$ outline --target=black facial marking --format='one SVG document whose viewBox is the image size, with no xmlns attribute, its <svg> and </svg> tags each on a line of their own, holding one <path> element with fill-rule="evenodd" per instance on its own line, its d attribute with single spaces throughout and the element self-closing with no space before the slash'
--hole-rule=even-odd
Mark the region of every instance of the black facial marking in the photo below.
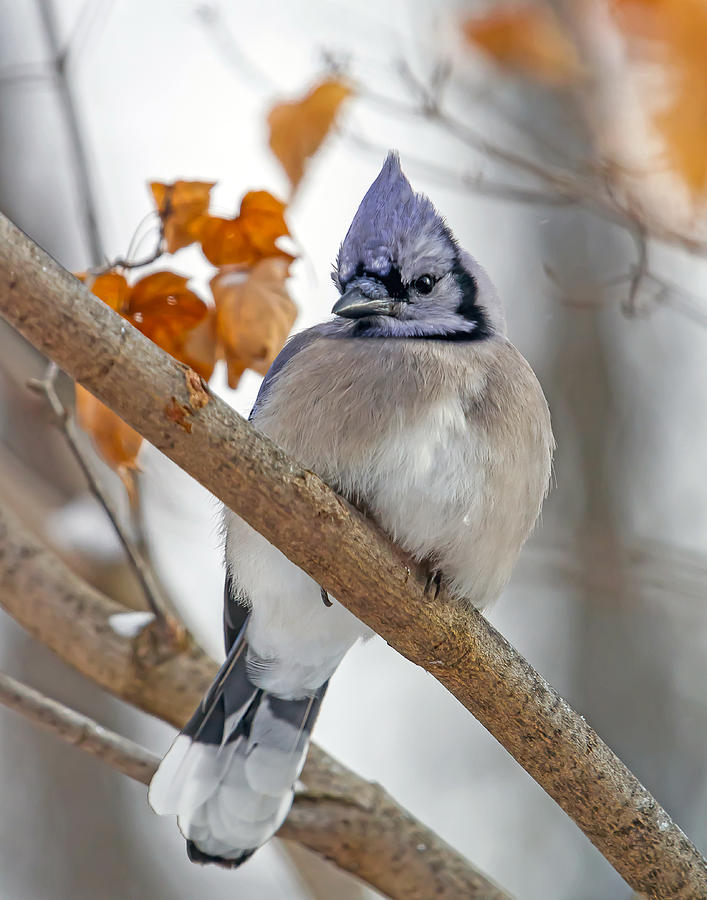
<svg viewBox="0 0 707 900">
<path fill-rule="evenodd" d="M 456 334 L 467 334 L 467 340 L 479 340 L 489 337 L 491 333 L 483 309 L 476 304 L 478 292 L 476 281 L 470 273 L 464 268 L 458 255 L 456 255 L 452 273 L 462 296 L 461 302 L 457 308 L 457 312 L 469 321 L 474 323 L 476 327 L 470 332 L 452 333 L 446 340 L 462 340 L 462 336 L 456 338 Z"/>
<path fill-rule="evenodd" d="M 461 261 L 459 246 L 450 231 L 444 227 L 444 233 L 455 253 L 453 266 L 450 273 L 455 280 L 461 296 L 456 312 L 475 327 L 468 330 L 460 329 L 453 331 L 414 335 L 414 340 L 433 340 L 453 342 L 475 342 L 489 338 L 493 334 L 483 309 L 477 304 L 478 289 L 475 279 L 464 267 Z M 355 272 L 347 284 L 355 278 L 366 277 L 377 281 L 385 287 L 389 296 L 400 301 L 409 302 L 408 287 L 402 280 L 400 270 L 393 265 L 385 277 L 366 270 L 363 263 L 359 263 Z M 380 332 L 380 326 L 376 316 L 357 319 L 348 335 L 352 337 L 383 337 Z M 390 338 L 407 337 L 403 333 L 386 336 Z"/>
<path fill-rule="evenodd" d="M 489 332 L 482 332 L 476 328 L 470 331 L 461 330 L 449 332 L 443 332 L 432 334 L 415 335 L 415 339 L 420 340 L 432 340 L 450 342 L 475 342 L 489 337 Z"/>
<path fill-rule="evenodd" d="M 390 298 L 398 300 L 408 300 L 408 287 L 403 283 L 400 271 L 397 267 L 391 266 L 390 271 L 384 276 L 367 273 L 368 277 L 375 278 L 383 284 Z"/>
<path fill-rule="evenodd" d="M 456 257 L 452 271 L 452 274 L 456 282 L 462 296 L 461 302 L 457 308 L 457 312 L 465 318 L 471 321 L 477 321 L 478 308 L 476 302 L 478 292 L 476 282 L 472 275 L 465 270 L 462 265 L 459 258 Z"/>
<path fill-rule="evenodd" d="M 403 283 L 400 271 L 397 267 L 392 265 L 388 273 L 384 275 L 365 269 L 364 264 L 360 262 L 357 267 L 354 273 L 341 287 L 345 290 L 354 279 L 365 277 L 378 282 L 384 286 L 387 292 L 389 297 L 401 301 L 408 301 L 408 286 Z"/>
<path fill-rule="evenodd" d="M 449 332 L 441 332 L 432 334 L 416 335 L 414 339 L 423 340 L 435 340 L 449 342 L 476 342 L 490 337 L 492 333 L 483 310 L 476 302 L 478 293 L 476 282 L 472 275 L 463 267 L 460 257 L 457 251 L 451 273 L 457 284 L 462 298 L 457 308 L 457 312 L 468 321 L 474 323 L 475 327 L 470 330 L 461 329 Z M 456 243 L 453 237 L 449 234 L 449 240 L 456 248 Z M 363 329 L 360 334 L 365 335 Z"/>
</svg>

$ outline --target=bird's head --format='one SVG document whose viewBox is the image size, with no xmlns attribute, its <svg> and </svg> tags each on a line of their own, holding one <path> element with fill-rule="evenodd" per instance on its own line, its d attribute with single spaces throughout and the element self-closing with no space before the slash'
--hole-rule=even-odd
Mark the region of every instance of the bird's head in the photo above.
<svg viewBox="0 0 707 900">
<path fill-rule="evenodd" d="M 342 295 L 331 311 L 339 316 L 357 320 L 352 333 L 366 337 L 412 337 L 454 340 L 478 340 L 506 331 L 503 315 L 495 289 L 485 272 L 468 254 L 461 250 L 447 225 L 426 196 L 414 192 L 402 171 L 397 153 L 391 152 L 360 205 L 339 251 L 333 279 Z"/>
</svg>

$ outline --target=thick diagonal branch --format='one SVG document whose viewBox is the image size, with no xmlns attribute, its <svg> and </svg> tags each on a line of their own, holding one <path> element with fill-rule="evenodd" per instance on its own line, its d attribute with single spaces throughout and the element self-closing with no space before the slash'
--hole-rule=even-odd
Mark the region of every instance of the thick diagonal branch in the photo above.
<svg viewBox="0 0 707 900">
<path fill-rule="evenodd" d="M 87 291 L 7 220 L 0 220 L 0 313 L 22 334 L 248 522 L 406 657 L 427 669 L 469 709 L 570 816 L 633 888 L 654 897 L 686 898 L 707 895 L 707 862 L 641 783 L 564 700 L 481 615 L 454 605 L 444 591 L 434 603 L 424 595 L 425 573 L 389 541 L 377 527 L 248 424 L 208 390 L 195 374 L 169 357 Z"/>
<path fill-rule="evenodd" d="M 144 710 L 181 727 L 196 707 L 216 672 L 217 666 L 195 647 L 177 655 L 163 631 L 144 631 L 135 644 L 111 629 L 109 617 L 126 609 L 87 585 L 21 525 L 14 514 L 0 505 L 0 605 L 34 636 L 99 685 Z M 475 870 L 463 857 L 399 805 L 381 788 L 357 776 L 313 745 L 301 778 L 304 785 L 280 834 L 311 849 L 364 880 L 389 897 L 399 900 L 425 900 L 429 897 L 482 900 L 508 900 L 508 895 Z M 149 781 L 155 759 L 116 735 L 108 735 L 78 714 L 63 716 L 59 705 L 35 695 L 20 697 L 6 684 L 5 701 L 56 731 L 61 736 L 138 780 Z"/>
</svg>

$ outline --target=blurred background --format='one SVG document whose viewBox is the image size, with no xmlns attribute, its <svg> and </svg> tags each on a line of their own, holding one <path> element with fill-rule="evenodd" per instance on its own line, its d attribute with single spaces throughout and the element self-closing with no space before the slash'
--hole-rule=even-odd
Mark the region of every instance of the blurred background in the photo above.
<svg viewBox="0 0 707 900">
<path fill-rule="evenodd" d="M 464 246 L 487 267 L 506 304 L 509 335 L 536 370 L 550 403 L 558 445 L 553 490 L 509 587 L 488 617 L 608 742 L 703 851 L 707 848 L 707 483 L 703 473 L 707 450 L 707 62 L 706 0 L 588 0 L 555 3 L 326 0 L 197 3 L 189 0 L 0 0 L 0 208 L 71 271 L 79 272 L 121 257 L 149 257 L 160 235 L 148 181 L 212 180 L 211 213 L 233 217 L 244 192 L 264 189 L 288 202 L 286 216 L 294 260 L 286 288 L 298 308 L 294 331 L 326 318 L 335 298 L 329 275 L 339 242 L 388 149 L 396 147 L 414 187 L 428 193 Z M 332 682 L 315 740 L 358 773 L 375 781 L 518 898 L 533 900 L 629 899 L 631 892 L 576 827 L 476 721 L 432 678 L 377 640 L 351 651 Z M 364 898 L 375 894 L 305 852 L 273 841 L 236 873 L 192 866 L 174 821 L 158 819 L 148 808 L 145 789 L 0 709 L 0 892 L 5 900 L 171 897 Z M 126 605 L 142 607 L 142 595 L 112 530 L 40 399 L 24 386 L 44 371 L 45 361 L 0 322 L 0 495 L 83 576 Z M 152 448 L 143 443 L 135 476 L 140 508 L 130 510 L 122 482 L 107 464 L 93 458 L 183 621 L 207 650 L 220 658 L 222 573 L 217 501 Z M 63 664 L 0 611 L 0 667 L 162 754 L 175 732 L 103 693 Z M 300 183 L 271 151 L 268 115 L 277 103 L 300 103 L 322 82 L 346 85 L 320 134 Z M 166 268 L 190 278 L 190 288 L 210 305 L 213 268 L 194 244 L 131 274 L 129 280 Z M 261 378 L 250 368 L 232 390 L 220 360 L 210 385 L 239 411 L 247 415 Z M 61 381 L 60 395 L 71 406 L 73 387 Z"/>
</svg>

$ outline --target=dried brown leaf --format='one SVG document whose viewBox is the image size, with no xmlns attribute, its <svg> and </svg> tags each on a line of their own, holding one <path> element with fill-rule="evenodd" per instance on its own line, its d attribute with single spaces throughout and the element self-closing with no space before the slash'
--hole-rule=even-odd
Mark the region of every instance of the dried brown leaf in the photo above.
<svg viewBox="0 0 707 900">
<path fill-rule="evenodd" d="M 224 269 L 212 279 L 211 285 L 216 305 L 216 317 L 217 333 L 227 365 L 229 386 L 235 388 L 244 370 L 249 367 L 264 376 L 275 358 L 282 347 L 297 314 L 297 310 L 286 289 L 285 282 L 288 272 L 288 261 L 281 258 L 269 258 L 258 263 L 248 275 L 233 269 Z"/>
<path fill-rule="evenodd" d="M 140 435 L 111 410 L 80 385 L 76 383 L 76 417 L 81 428 L 90 436 L 96 450 L 102 458 L 122 479 L 132 503 L 135 494 L 134 473 L 139 469 L 137 458 L 143 439 Z"/>
<path fill-rule="evenodd" d="M 317 85 L 300 99 L 275 105 L 267 116 L 270 130 L 270 147 L 282 165 L 294 190 L 302 179 L 307 161 L 314 155 L 333 125 L 342 104 L 352 93 L 351 87 L 339 79 L 328 79 Z"/>
<path fill-rule="evenodd" d="M 210 192 L 215 183 L 211 182 L 179 180 L 171 184 L 151 181 L 150 186 L 159 215 L 163 222 L 166 247 L 169 253 L 173 253 L 177 250 L 192 243 L 198 239 L 198 224 L 208 212 L 210 200 Z"/>
<path fill-rule="evenodd" d="M 208 314 L 208 307 L 201 298 L 187 288 L 188 278 L 169 271 L 161 271 L 143 277 L 132 287 L 126 318 L 148 337 L 169 353 L 177 358 L 186 338 L 187 333 L 198 325 Z"/>
<path fill-rule="evenodd" d="M 172 355 L 177 359 L 189 366 L 208 382 L 213 373 L 217 356 L 216 315 L 215 309 L 209 309 L 206 317 L 195 327 L 186 331 L 182 336 L 181 342 L 177 342 Z"/>
<path fill-rule="evenodd" d="M 278 238 L 290 235 L 284 218 L 285 204 L 266 191 L 254 191 L 246 194 L 243 198 L 238 216 L 232 219 L 208 216 L 199 223 L 201 245 L 205 256 L 215 266 L 237 265 L 249 267 L 265 258 L 279 256 L 291 261 L 292 256 L 279 248 L 276 243 Z"/>
</svg>

